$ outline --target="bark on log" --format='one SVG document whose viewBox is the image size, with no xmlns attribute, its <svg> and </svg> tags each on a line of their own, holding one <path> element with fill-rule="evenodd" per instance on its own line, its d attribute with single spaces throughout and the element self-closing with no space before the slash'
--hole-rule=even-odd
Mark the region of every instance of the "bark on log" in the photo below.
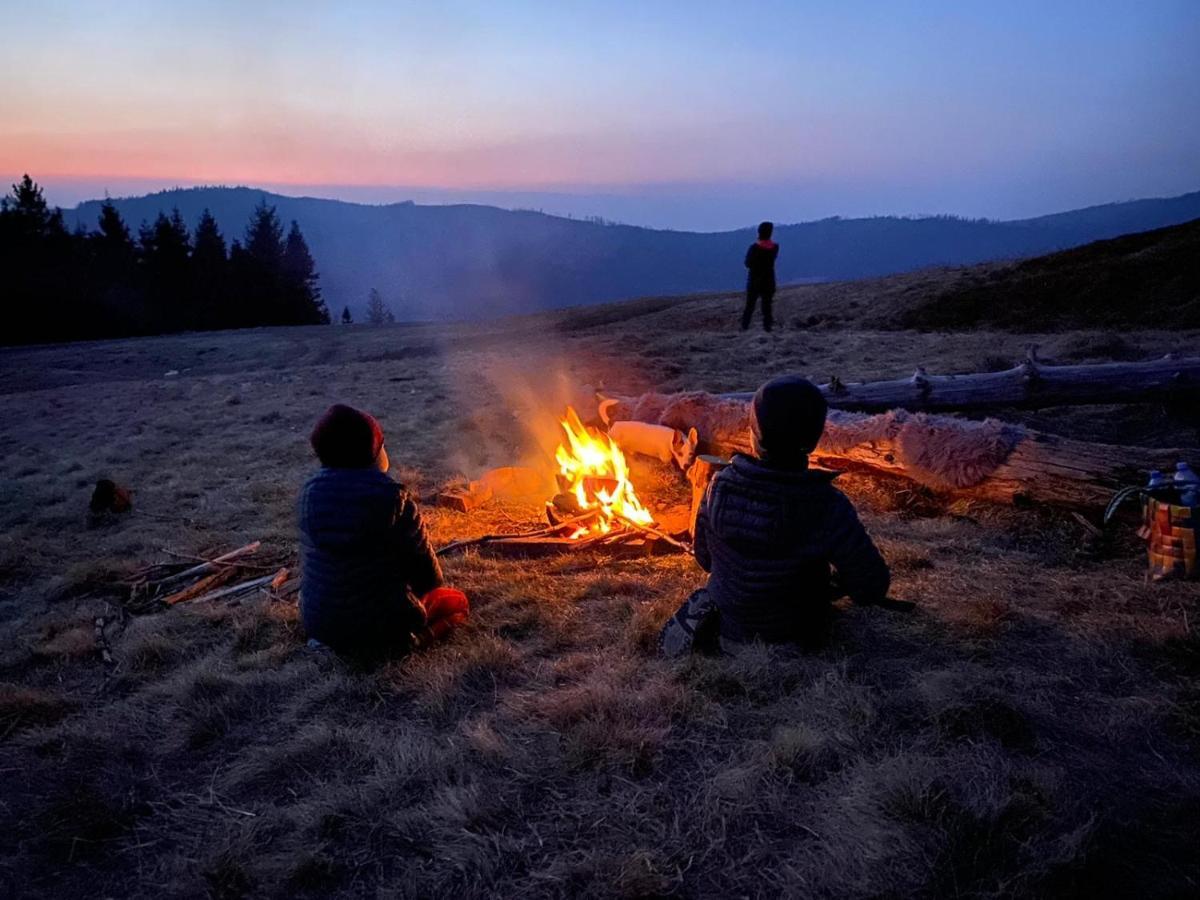
<svg viewBox="0 0 1200 900">
<path fill-rule="evenodd" d="M 837 469 L 856 469 L 904 477 L 942 494 L 1006 502 L 1029 502 L 1084 509 L 1102 508 L 1119 487 L 1143 482 L 1149 469 L 1170 469 L 1178 459 L 1200 459 L 1200 450 L 1193 448 L 1162 449 L 1093 443 L 1060 437 L 993 420 L 978 422 L 897 410 L 876 416 L 832 409 L 822 441 L 812 456 L 814 463 Z M 751 451 L 748 402 L 724 395 L 692 393 L 669 396 L 655 395 L 623 401 L 611 411 L 614 419 L 626 417 L 679 427 L 684 423 L 698 428 L 703 451 L 723 456 Z"/>
<path fill-rule="evenodd" d="M 911 378 L 846 384 L 837 379 L 820 386 L 831 408 L 862 412 L 883 412 L 898 408 L 924 412 L 973 411 L 1010 407 L 1039 408 L 1062 405 L 1129 403 L 1167 400 L 1200 393 L 1200 357 L 1102 364 L 1052 366 L 1039 362 L 1033 347 L 1025 362 L 1002 372 L 931 376 L 919 367 Z M 750 400 L 752 392 L 721 395 L 733 400 Z"/>
</svg>

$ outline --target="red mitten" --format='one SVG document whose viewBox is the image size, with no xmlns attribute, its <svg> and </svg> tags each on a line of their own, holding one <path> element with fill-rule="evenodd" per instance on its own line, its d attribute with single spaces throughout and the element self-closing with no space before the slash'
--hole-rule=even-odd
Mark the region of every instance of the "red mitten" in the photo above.
<svg viewBox="0 0 1200 900">
<path fill-rule="evenodd" d="M 445 587 L 439 587 L 430 591 L 420 600 L 425 609 L 430 626 L 442 620 L 450 621 L 451 626 L 458 624 L 466 620 L 469 613 L 469 601 L 465 593 L 456 589 Z"/>
</svg>

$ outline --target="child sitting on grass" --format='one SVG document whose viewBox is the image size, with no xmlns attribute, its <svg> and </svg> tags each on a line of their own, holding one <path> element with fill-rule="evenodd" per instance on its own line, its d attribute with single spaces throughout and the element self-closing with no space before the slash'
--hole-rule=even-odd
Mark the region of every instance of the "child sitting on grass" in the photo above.
<svg viewBox="0 0 1200 900">
<path fill-rule="evenodd" d="M 883 603 L 890 583 L 889 569 L 864 528 L 851 502 L 831 484 L 837 473 L 808 468 L 808 455 L 814 450 L 824 429 L 827 405 L 820 389 L 801 377 L 777 378 L 758 388 L 751 405 L 752 456 L 739 455 L 712 479 L 697 515 L 694 545 L 696 559 L 710 576 L 706 587 L 694 593 L 663 629 L 659 646 L 670 657 L 695 649 L 721 649 L 733 653 L 749 642 L 809 642 L 819 634 L 833 600 L 847 593 L 857 604 Z M 836 570 L 836 588 L 830 566 Z"/>
<path fill-rule="evenodd" d="M 373 416 L 339 403 L 331 407 L 315 425 L 310 441 L 323 467 L 305 483 L 299 498 L 302 567 L 301 616 L 308 637 L 341 653 L 374 662 L 436 639 L 467 619 L 469 608 L 465 594 L 442 586 L 442 573 L 416 504 L 404 487 L 386 475 L 389 465 L 382 429 Z"/>
</svg>

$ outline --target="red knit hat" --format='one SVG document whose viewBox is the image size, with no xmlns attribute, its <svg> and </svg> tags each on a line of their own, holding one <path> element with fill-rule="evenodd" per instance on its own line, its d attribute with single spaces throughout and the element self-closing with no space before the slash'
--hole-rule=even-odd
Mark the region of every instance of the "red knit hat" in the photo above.
<svg viewBox="0 0 1200 900">
<path fill-rule="evenodd" d="M 311 445 L 323 466 L 334 468 L 366 468 L 374 465 L 384 442 L 383 432 L 377 420 L 371 415 L 343 404 L 335 404 L 329 408 L 316 424 L 310 436 Z"/>
</svg>

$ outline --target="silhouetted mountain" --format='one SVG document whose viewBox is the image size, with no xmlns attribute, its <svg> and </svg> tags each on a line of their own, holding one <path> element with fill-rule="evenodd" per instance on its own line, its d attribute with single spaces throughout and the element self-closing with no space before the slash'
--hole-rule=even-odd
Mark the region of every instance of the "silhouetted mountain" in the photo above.
<svg viewBox="0 0 1200 900">
<path fill-rule="evenodd" d="M 1200 328 L 1200 218 L 1184 224 L 1126 235 L 1027 260 L 1000 269 L 989 267 L 963 272 L 943 291 L 897 317 L 900 327 L 923 329 L 970 329 L 984 325 L 1016 331 L 1036 331 L 1087 327 Z"/>
<path fill-rule="evenodd" d="M 207 206 L 226 234 L 240 234 L 261 199 L 276 206 L 281 220 L 299 220 L 320 272 L 323 295 L 332 309 L 348 305 L 359 319 L 373 286 L 401 320 L 482 317 L 555 308 L 651 294 L 678 294 L 737 288 L 743 281 L 742 256 L 754 236 L 752 229 L 713 233 L 692 233 L 607 224 L 473 205 L 422 206 L 409 203 L 375 206 L 320 199 L 285 197 L 247 188 L 193 188 L 112 201 L 133 227 L 177 206 L 191 227 Z M 831 219 L 777 227 L 779 281 L 850 279 L 907 271 L 931 265 L 958 265 L 1036 255 L 1134 231 L 1170 225 L 1200 217 L 1200 191 L 1174 198 L 1117 203 L 1031 219 L 1001 222 L 950 217 Z M 101 202 L 92 200 L 67 213 L 68 224 L 95 227 Z"/>
</svg>

